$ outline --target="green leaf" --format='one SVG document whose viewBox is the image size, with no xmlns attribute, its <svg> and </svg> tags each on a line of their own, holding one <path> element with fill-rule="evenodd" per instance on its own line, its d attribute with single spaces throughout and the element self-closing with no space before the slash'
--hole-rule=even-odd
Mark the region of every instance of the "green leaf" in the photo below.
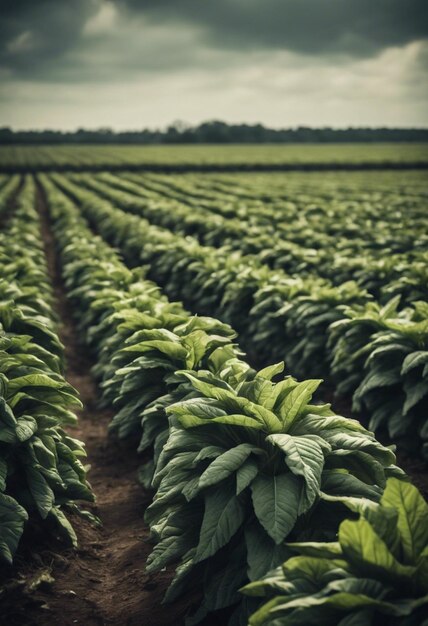
<svg viewBox="0 0 428 626">
<path fill-rule="evenodd" d="M 266 367 L 262 369 L 257 372 L 257 376 L 263 378 L 270 381 L 275 376 L 283 372 L 285 366 L 284 362 L 279 362 L 279 363 Z"/>
<path fill-rule="evenodd" d="M 206 575 L 206 581 L 204 585 L 204 604 L 208 610 L 213 611 L 221 609 L 236 603 L 239 598 L 237 592 L 237 588 L 245 582 L 247 578 L 245 559 L 245 552 L 243 544 L 239 543 L 229 554 L 229 560 L 227 568 L 221 568 L 216 571 L 210 568 Z M 192 621 L 189 624 L 195 624 L 200 622 Z"/>
<path fill-rule="evenodd" d="M 8 472 L 8 466 L 7 462 L 4 458 L 0 457 L 0 492 L 4 491 L 6 487 L 6 480 Z"/>
<path fill-rule="evenodd" d="M 200 533 L 199 542 L 194 559 L 195 563 L 203 560 L 213 555 L 221 548 L 227 544 L 239 528 L 244 520 L 244 508 L 239 498 L 235 494 L 235 489 L 228 485 L 222 485 L 221 489 L 213 489 L 205 494 L 205 510 Z"/>
<path fill-rule="evenodd" d="M 251 616 L 248 623 L 249 626 L 269 626 L 272 619 L 271 611 L 278 607 L 281 608 L 285 607 L 286 608 L 289 598 L 285 596 L 276 596 L 264 604 L 254 613 Z M 282 626 L 281 622 L 278 622 L 279 618 L 278 615 L 275 615 L 278 626 Z M 292 621 L 289 625 L 285 621 L 285 626 L 295 626 Z M 274 621 L 274 626 L 277 626 L 275 623 Z"/>
<path fill-rule="evenodd" d="M 393 369 L 393 370 L 380 373 L 375 373 L 369 372 L 355 392 L 354 396 L 354 400 L 363 398 L 368 392 L 378 388 L 389 387 L 401 382 L 401 376 L 397 370 Z"/>
<path fill-rule="evenodd" d="M 410 385 L 406 384 L 405 386 L 406 398 L 405 402 L 403 406 L 403 415 L 406 416 L 410 410 L 418 404 L 422 398 L 428 394 L 428 379 L 424 379 L 414 384 Z"/>
<path fill-rule="evenodd" d="M 0 493 L 0 557 L 10 564 L 12 563 L 13 557 L 16 550 L 24 528 L 24 525 L 28 518 L 26 511 L 11 497 L 4 494 Z"/>
<path fill-rule="evenodd" d="M 264 452 L 259 448 L 248 443 L 243 443 L 226 451 L 215 459 L 202 474 L 199 481 L 199 485 L 201 488 L 205 488 L 223 480 L 238 469 L 241 466 L 251 453 L 260 454 Z"/>
<path fill-rule="evenodd" d="M 0 421 L 7 426 L 15 430 L 16 424 L 16 420 L 12 411 L 8 404 L 6 402 L 4 398 L 0 397 Z M 1 383 L 1 377 L 0 380 Z"/>
<path fill-rule="evenodd" d="M 197 366 L 206 353 L 207 347 L 212 340 L 211 336 L 202 330 L 197 330 L 182 338 L 183 345 L 187 350 L 187 355 L 185 364 L 188 369 L 198 369 Z"/>
<path fill-rule="evenodd" d="M 248 576 L 250 580 L 256 580 L 285 561 L 290 554 L 290 550 L 282 543 L 278 545 L 270 538 L 259 524 L 255 523 L 245 529 L 245 538 L 247 550 Z"/>
<path fill-rule="evenodd" d="M 253 505 L 257 518 L 270 537 L 278 544 L 284 541 L 293 528 L 297 520 L 300 503 L 301 493 L 301 484 L 298 478 L 290 473 L 284 473 L 276 476 L 259 475 L 251 484 Z"/>
<path fill-rule="evenodd" d="M 300 416 L 303 410 L 311 399 L 313 394 L 321 383 L 323 380 L 307 380 L 296 385 L 296 386 L 286 397 L 279 407 L 279 412 L 285 426 L 290 427 L 294 420 Z"/>
<path fill-rule="evenodd" d="M 45 519 L 51 510 L 55 500 L 54 493 L 41 473 L 33 467 L 27 465 L 26 470 L 27 481 L 29 488 L 41 517 Z"/>
<path fill-rule="evenodd" d="M 314 435 L 302 436 L 293 436 L 285 434 L 275 434 L 267 437 L 267 441 L 280 448 L 285 454 L 285 462 L 293 474 L 304 477 L 305 483 L 305 502 L 301 502 L 299 506 L 299 515 L 309 508 L 320 494 L 321 478 L 322 472 L 324 465 L 324 456 L 323 447 L 329 449 L 329 445 L 319 437 Z"/>
<path fill-rule="evenodd" d="M 14 443 L 16 440 L 16 428 L 17 422 L 11 409 L 4 399 L 0 397 L 0 442 L 9 443 Z"/>
<path fill-rule="evenodd" d="M 284 563 L 283 568 L 285 576 L 291 579 L 296 579 L 306 578 L 313 584 L 317 584 L 325 582 L 325 575 L 338 568 L 338 563 L 337 557 L 333 560 L 327 556 L 318 556 L 298 556 L 290 558 Z M 288 546 L 295 546 L 300 544 L 288 544 Z M 336 544 L 323 544 L 327 546 L 333 546 Z"/>
<path fill-rule="evenodd" d="M 248 487 L 251 483 L 258 473 L 258 464 L 255 459 L 250 457 L 246 462 L 238 468 L 236 476 L 236 495 L 238 495 Z"/>
<path fill-rule="evenodd" d="M 187 352 L 186 348 L 177 341 L 167 340 L 148 340 L 143 342 L 124 348 L 124 352 L 139 352 L 144 353 L 155 349 L 170 358 L 184 364 L 186 359 Z"/>
<path fill-rule="evenodd" d="M 343 556 L 342 548 L 339 542 L 294 542 L 286 544 L 291 548 L 298 550 L 301 555 L 311 557 L 334 559 L 341 559 Z"/>
<path fill-rule="evenodd" d="M 428 505 L 419 492 L 412 484 L 398 480 L 394 478 L 390 478 L 387 482 L 387 485 L 381 500 L 382 505 L 395 508 L 398 512 L 398 529 L 400 534 L 405 560 L 407 564 L 415 564 L 420 556 L 423 550 L 428 547 Z"/>
<path fill-rule="evenodd" d="M 62 540 L 63 540 L 71 547 L 77 548 L 78 543 L 76 534 L 71 524 L 67 518 L 62 510 L 57 507 L 52 507 L 49 513 L 49 517 L 52 517 L 55 521 L 60 535 Z"/>
<path fill-rule="evenodd" d="M 21 415 L 17 420 L 16 434 L 19 441 L 24 442 L 37 432 L 38 426 L 37 422 L 32 416 L 28 415 Z"/>
<path fill-rule="evenodd" d="M 417 351 L 407 355 L 403 362 L 401 370 L 401 374 L 402 376 L 406 374 L 411 370 L 419 366 L 424 365 L 428 362 L 428 351 Z"/>
<path fill-rule="evenodd" d="M 361 518 L 357 521 L 353 521 L 347 520 L 341 523 L 339 530 L 339 539 L 344 555 L 357 570 L 361 572 L 363 576 L 372 576 L 377 578 L 389 580 L 395 584 L 400 584 L 400 580 L 406 582 L 408 578 L 415 574 L 416 568 L 400 564 L 394 557 L 383 540 L 378 536 L 371 525 L 367 520 Z"/>
<path fill-rule="evenodd" d="M 183 371 L 182 374 L 191 382 L 193 387 L 199 391 L 200 391 L 203 396 L 224 402 L 225 402 L 228 407 L 228 403 L 232 403 L 232 407 L 236 405 L 237 399 L 236 393 L 231 390 L 209 383 L 199 379 L 189 372 Z"/>
<path fill-rule="evenodd" d="M 374 485 L 369 485 L 359 479 L 351 474 L 344 472 L 333 471 L 325 470 L 322 475 L 322 483 L 321 487 L 323 492 L 336 496 L 344 496 L 356 498 L 368 498 L 377 501 L 382 493 L 380 488 Z"/>
<path fill-rule="evenodd" d="M 172 413 L 179 416 L 191 414 L 199 418 L 207 419 L 228 415 L 225 411 L 219 407 L 211 400 L 199 397 L 197 398 L 193 398 L 180 402 L 175 403 L 166 409 L 168 413 Z"/>
<path fill-rule="evenodd" d="M 51 376 L 44 374 L 31 374 L 26 376 L 18 377 L 10 381 L 8 387 L 8 395 L 14 395 L 19 390 L 29 387 L 45 387 L 55 389 L 63 389 L 69 392 L 73 389 L 63 381 L 65 380 L 54 380 Z M 73 393 L 76 395 L 77 391 Z"/>
<path fill-rule="evenodd" d="M 254 419 L 241 414 L 237 414 L 235 415 L 228 415 L 207 419 L 200 418 L 193 415 L 180 415 L 178 419 L 183 428 L 191 428 L 214 423 L 218 423 L 226 425 L 244 427 L 263 431 L 264 425 Z"/>
</svg>

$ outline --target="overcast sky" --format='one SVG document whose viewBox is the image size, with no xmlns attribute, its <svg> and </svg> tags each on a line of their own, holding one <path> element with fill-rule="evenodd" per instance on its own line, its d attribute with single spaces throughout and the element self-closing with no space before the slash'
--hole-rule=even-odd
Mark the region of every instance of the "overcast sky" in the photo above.
<svg viewBox="0 0 428 626">
<path fill-rule="evenodd" d="M 261 122 L 274 128 L 300 125 L 321 126 L 428 126 L 428 0 L 23 0 L 0 0 L 0 124 L 20 128 L 49 128 L 69 129 L 106 126 L 118 129 L 135 129 L 143 127 L 164 127 L 178 118 L 193 124 L 210 119 L 220 119 L 231 122 Z"/>
</svg>

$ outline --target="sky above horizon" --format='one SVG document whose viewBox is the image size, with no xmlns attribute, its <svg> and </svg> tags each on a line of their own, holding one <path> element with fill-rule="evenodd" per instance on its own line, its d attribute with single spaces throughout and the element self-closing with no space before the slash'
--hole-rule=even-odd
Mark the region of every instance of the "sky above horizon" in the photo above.
<svg viewBox="0 0 428 626">
<path fill-rule="evenodd" d="M 309 126 L 428 126 L 428 1 L 422 0 L 215 0 L 21 0 L 0 0 L 0 125 L 21 129 L 63 129 L 111 127 L 116 130 L 164 127 L 178 119 L 193 125 L 213 118 L 233 123 L 262 123 L 270 127 Z"/>
</svg>

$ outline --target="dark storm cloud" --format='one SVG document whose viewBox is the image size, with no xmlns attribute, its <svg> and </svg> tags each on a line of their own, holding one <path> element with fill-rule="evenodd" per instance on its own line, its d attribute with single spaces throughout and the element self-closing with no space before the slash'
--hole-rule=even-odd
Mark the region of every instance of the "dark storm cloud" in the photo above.
<svg viewBox="0 0 428 626">
<path fill-rule="evenodd" d="M 0 66 L 14 73 L 23 75 L 37 73 L 41 66 L 53 64 L 67 51 L 77 45 L 83 28 L 88 19 L 96 13 L 102 0 L 0 0 Z"/>
<path fill-rule="evenodd" d="M 343 53 L 355 56 L 368 56 L 388 46 L 404 45 L 414 40 L 426 38 L 428 34 L 428 0 L 216 0 L 212 2 L 201 0 L 117 0 L 118 4 L 126 5 L 130 10 L 139 11 L 157 21 L 172 22 L 183 22 L 201 26 L 214 44 L 235 48 L 244 47 L 280 48 L 302 53 L 321 54 Z"/>
<path fill-rule="evenodd" d="M 284 50 L 317 56 L 319 60 L 337 54 L 357 58 L 371 56 L 389 46 L 399 46 L 426 37 L 428 24 L 428 0 L 214 0 L 110 0 L 0 0 L 0 67 L 11 76 L 36 79 L 51 77 L 57 81 L 64 70 L 64 82 L 91 73 L 91 52 L 101 50 L 97 57 L 112 59 L 111 73 L 131 71 L 139 63 L 146 68 L 153 64 L 152 70 L 156 71 L 159 66 L 204 67 L 207 59 L 201 52 L 208 47 L 215 50 L 255 51 Z M 125 35 L 117 42 L 124 30 L 113 30 L 103 41 L 89 42 L 84 36 L 85 25 L 103 7 L 114 5 L 125 21 L 132 23 L 140 16 L 143 20 L 134 41 L 129 41 Z M 185 54 L 171 53 L 164 37 L 157 41 L 151 30 L 154 25 L 169 28 L 174 42 L 174 29 L 188 30 Z M 150 44 L 151 54 L 138 54 L 139 49 L 144 50 L 143 38 Z"/>
</svg>

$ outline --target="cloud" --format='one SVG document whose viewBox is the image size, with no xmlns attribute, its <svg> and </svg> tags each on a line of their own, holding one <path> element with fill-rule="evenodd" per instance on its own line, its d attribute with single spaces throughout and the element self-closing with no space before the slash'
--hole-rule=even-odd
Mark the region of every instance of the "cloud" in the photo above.
<svg viewBox="0 0 428 626">
<path fill-rule="evenodd" d="M 413 43 L 403 47 L 390 48 L 373 59 L 358 59 L 340 66 L 330 63 L 315 66 L 295 53 L 280 51 L 273 54 L 262 51 L 250 55 L 235 55 L 231 64 L 226 65 L 227 55 L 216 61 L 223 66 L 221 71 L 200 69 L 143 73 L 138 79 L 119 84 L 106 81 L 99 82 L 51 85 L 47 83 L 22 81 L 16 84 L 0 104 L 5 122 L 17 128 L 46 127 L 73 129 L 79 126 L 93 127 L 110 126 L 119 129 L 165 126 L 176 118 L 195 123 L 215 118 L 233 122 L 263 123 L 278 127 L 298 125 L 321 126 L 428 126 L 427 89 L 419 63 L 428 50 L 425 44 Z"/>
<path fill-rule="evenodd" d="M 73 74 L 72 65 L 85 73 L 85 53 L 89 64 L 102 47 L 109 58 L 112 50 L 133 68 L 139 62 L 143 68 L 151 64 L 154 69 L 167 62 L 173 67 L 185 62 L 190 66 L 204 65 L 213 51 L 249 52 L 286 50 L 310 56 L 314 59 L 333 56 L 348 59 L 374 56 L 389 47 L 406 45 L 413 41 L 426 38 L 428 31 L 428 2 L 424 0 L 218 0 L 211 2 L 200 0 L 23 0 L 16 2 L 1 0 L 0 45 L 0 68 L 10 76 L 28 76 L 44 78 L 52 71 L 52 76 L 63 68 L 65 73 Z M 189 51 L 185 54 L 179 52 L 181 44 Z M 126 27 L 133 38 L 126 37 Z M 144 54 L 137 56 L 140 48 Z M 123 36 L 119 45 L 119 35 Z"/>
<path fill-rule="evenodd" d="M 126 7 L 131 11 L 138 11 L 155 21 L 165 23 L 185 23 L 200 26 L 213 44 L 233 48 L 248 48 L 285 49 L 307 54 L 344 54 L 357 57 L 372 55 L 386 47 L 404 45 L 414 40 L 425 38 L 428 34 L 428 3 L 424 0 L 218 0 L 211 2 L 195 0 L 117 0 L 118 4 Z"/>
<path fill-rule="evenodd" d="M 85 23 L 99 11 L 102 0 L 21 0 L 17 1 L 9 0 L 0 0 L 0 67 L 10 75 L 28 75 L 39 71 L 40 66 L 51 66 L 77 44 L 81 36 Z"/>
<path fill-rule="evenodd" d="M 195 123 L 212 118 L 221 118 L 232 122 L 247 121 L 279 126 L 298 124 L 337 126 L 351 124 L 428 125 L 426 84 L 428 45 L 425 41 L 428 3 L 420 0 L 199 0 L 21 0 L 0 0 L 0 77 L 4 85 L 0 98 L 0 111 L 3 123 L 24 127 L 54 126 L 68 128 L 103 125 L 124 128 L 167 124 L 177 117 Z"/>
</svg>

